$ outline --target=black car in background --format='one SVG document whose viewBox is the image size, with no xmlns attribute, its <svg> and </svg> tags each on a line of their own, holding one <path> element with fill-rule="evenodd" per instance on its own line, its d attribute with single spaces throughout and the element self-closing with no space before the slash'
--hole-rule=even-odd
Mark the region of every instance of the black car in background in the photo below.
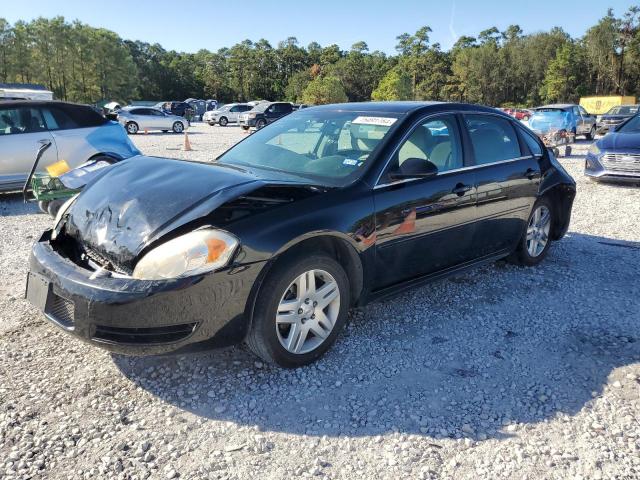
<svg viewBox="0 0 640 480">
<path fill-rule="evenodd" d="M 167 102 L 161 102 L 155 105 L 155 108 L 158 108 L 168 113 L 184 117 L 191 117 L 194 113 L 194 109 L 189 103 L 177 101 L 171 101 Z"/>
<path fill-rule="evenodd" d="M 639 112 L 640 105 L 622 105 L 613 107 L 605 114 L 597 117 L 598 133 L 605 133 L 611 130 L 618 125 L 619 125 Z"/>
<path fill-rule="evenodd" d="M 245 341 L 260 358 L 290 368 L 317 360 L 333 343 L 346 321 L 348 309 L 503 257 L 522 265 L 536 265 L 545 258 L 553 240 L 559 240 L 568 229 L 576 183 L 533 133 L 514 119 L 491 108 L 462 104 L 408 102 L 332 104 L 300 110 L 254 133 L 219 157 L 214 164 L 146 157 L 115 164 L 60 211 L 57 223 L 35 243 L 31 254 L 26 295 L 53 323 L 83 340 L 114 351 L 130 354 L 153 354 L 184 349 L 199 342 L 221 345 Z"/>
<path fill-rule="evenodd" d="M 239 124 L 246 130 L 252 127 L 259 129 L 276 120 L 291 113 L 294 109 L 292 104 L 288 102 L 263 102 L 258 104 L 250 111 L 239 116 Z"/>
</svg>

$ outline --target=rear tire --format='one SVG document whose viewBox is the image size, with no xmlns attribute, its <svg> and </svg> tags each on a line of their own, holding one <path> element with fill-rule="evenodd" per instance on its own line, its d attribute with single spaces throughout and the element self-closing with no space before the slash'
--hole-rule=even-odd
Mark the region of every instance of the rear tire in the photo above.
<svg viewBox="0 0 640 480">
<path fill-rule="evenodd" d="M 242 128 L 242 129 L 246 131 L 249 130 L 250 127 L 248 126 L 243 125 Z"/>
<path fill-rule="evenodd" d="M 219 120 L 219 125 L 223 127 L 228 125 L 228 119 L 225 117 L 221 117 Z"/>
<path fill-rule="evenodd" d="M 592 126 L 589 132 L 590 133 L 585 134 L 585 139 L 588 140 L 592 140 L 595 138 L 596 132 L 596 127 L 594 126 Z"/>
<path fill-rule="evenodd" d="M 348 278 L 344 270 L 336 260 L 323 254 L 291 256 L 282 260 L 274 266 L 265 279 L 259 291 L 248 336 L 246 342 L 251 350 L 266 362 L 273 363 L 286 368 L 294 368 L 312 363 L 325 353 L 332 345 L 345 323 L 350 303 L 350 291 Z"/>
<path fill-rule="evenodd" d="M 547 197 L 541 197 L 534 205 L 527 222 L 527 226 L 520 240 L 519 241 L 516 250 L 506 259 L 512 263 L 523 266 L 534 266 L 538 264 L 547 256 L 551 243 L 551 230 L 554 224 L 555 216 L 553 206 Z"/>
<path fill-rule="evenodd" d="M 133 122 L 128 122 L 126 125 L 126 130 L 128 134 L 137 134 L 137 133 L 139 130 L 137 123 Z"/>
</svg>

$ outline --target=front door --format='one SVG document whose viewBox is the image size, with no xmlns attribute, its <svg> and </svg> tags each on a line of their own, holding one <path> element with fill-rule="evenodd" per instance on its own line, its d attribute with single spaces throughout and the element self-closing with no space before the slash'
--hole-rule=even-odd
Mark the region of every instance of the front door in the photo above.
<svg viewBox="0 0 640 480">
<path fill-rule="evenodd" d="M 46 142 L 51 142 L 51 146 L 45 151 L 39 163 L 37 172 L 45 172 L 45 167 L 57 162 L 57 152 L 55 142 L 51 134 L 47 131 L 46 126 L 39 109 L 30 107 L 13 107 L 7 106 L 0 109 L 0 184 L 4 189 L 11 188 L 21 188 L 29 173 L 35 160 L 38 149 Z"/>
<path fill-rule="evenodd" d="M 376 275 L 374 289 L 378 290 L 397 283 L 444 270 L 470 260 L 475 216 L 475 172 L 464 169 L 465 162 L 458 122 L 454 115 L 442 115 L 426 119 L 418 123 L 394 155 L 387 170 L 382 176 L 374 191 L 374 199 L 376 214 Z M 414 164 L 421 161 L 431 161 L 438 169 L 438 175 L 429 178 L 394 181 L 389 175 L 394 171 L 403 171 L 403 165 Z"/>
</svg>

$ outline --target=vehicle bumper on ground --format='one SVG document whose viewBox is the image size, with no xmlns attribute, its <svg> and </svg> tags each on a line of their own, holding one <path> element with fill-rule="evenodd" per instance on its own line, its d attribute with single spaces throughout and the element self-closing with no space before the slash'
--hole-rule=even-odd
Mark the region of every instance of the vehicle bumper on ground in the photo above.
<svg viewBox="0 0 640 480">
<path fill-rule="evenodd" d="M 245 313 L 252 288 L 264 263 L 236 266 L 218 272 L 172 280 L 139 280 L 128 278 L 103 277 L 90 279 L 92 272 L 77 265 L 54 250 L 50 240 L 51 231 L 47 231 L 34 245 L 31 253 L 26 294 L 27 299 L 42 311 L 47 319 L 65 331 L 85 341 L 114 352 L 133 355 L 149 355 L 166 353 L 187 348 L 203 342 L 212 347 L 229 345 L 241 341 L 245 336 L 247 324 Z"/>
<path fill-rule="evenodd" d="M 621 159 L 617 161 L 613 158 L 607 159 L 606 154 L 597 156 L 589 153 L 585 160 L 585 168 L 584 172 L 586 176 L 598 181 L 609 182 L 640 183 L 640 157 L 636 160 L 625 161 L 623 155 L 619 155 Z"/>
</svg>

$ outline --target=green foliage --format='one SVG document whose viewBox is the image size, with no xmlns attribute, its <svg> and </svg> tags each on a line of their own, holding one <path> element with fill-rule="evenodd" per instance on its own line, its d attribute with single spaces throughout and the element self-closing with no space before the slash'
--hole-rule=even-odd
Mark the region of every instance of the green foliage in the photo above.
<svg viewBox="0 0 640 480">
<path fill-rule="evenodd" d="M 323 46 L 314 41 L 304 48 L 295 37 L 289 37 L 274 46 L 265 40 L 246 40 L 215 52 L 204 50 L 194 53 L 167 51 L 160 45 L 122 39 L 112 31 L 92 27 L 77 21 L 71 23 L 60 17 L 10 23 L 0 17 L 0 82 L 41 83 L 53 91 L 56 98 L 90 103 L 102 100 L 181 100 L 189 97 L 214 98 L 224 102 L 262 99 L 300 101 L 312 99 L 311 103 L 342 101 L 365 101 L 372 99 L 454 100 L 494 105 L 512 104 L 533 106 L 544 101 L 577 99 L 582 94 L 640 94 L 640 7 L 632 7 L 620 17 L 610 11 L 579 39 L 572 39 L 562 28 L 526 35 L 518 25 L 511 25 L 501 32 L 496 26 L 482 30 L 475 37 L 462 36 L 448 52 L 430 42 L 431 27 L 425 25 L 412 34 L 404 33 L 397 37 L 397 55 L 388 56 L 378 51 L 370 52 L 365 41 L 355 42 L 347 52 L 334 45 Z"/>
<path fill-rule="evenodd" d="M 310 82 L 304 90 L 302 97 L 302 102 L 307 104 L 318 105 L 346 102 L 348 99 L 340 79 L 334 76 L 328 76 L 324 77 L 320 76 Z"/>
<path fill-rule="evenodd" d="M 393 68 L 386 74 L 380 82 L 377 88 L 373 91 L 371 96 L 372 100 L 381 101 L 406 100 L 411 100 L 413 97 L 411 79 L 408 73 L 404 72 L 398 68 Z"/>
</svg>

